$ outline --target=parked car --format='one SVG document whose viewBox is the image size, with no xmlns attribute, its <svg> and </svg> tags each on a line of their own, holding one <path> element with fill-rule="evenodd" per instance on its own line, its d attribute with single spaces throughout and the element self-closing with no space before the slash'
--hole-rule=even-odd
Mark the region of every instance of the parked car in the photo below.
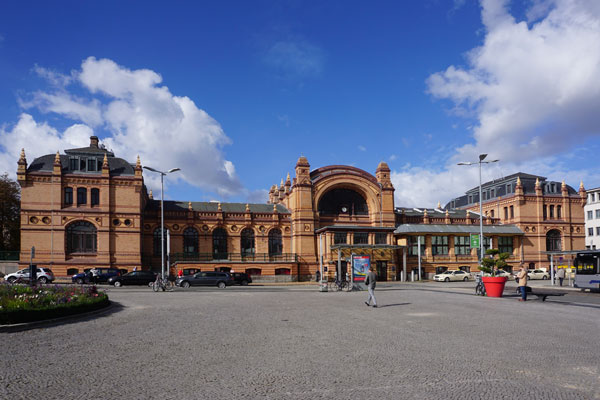
<svg viewBox="0 0 600 400">
<path fill-rule="evenodd" d="M 185 288 L 192 286 L 216 286 L 222 289 L 235 283 L 229 273 L 221 272 L 199 272 L 193 275 L 190 275 L 177 278 L 176 285 Z"/>
<path fill-rule="evenodd" d="M 498 269 L 497 273 L 496 271 L 496 276 L 499 277 L 506 277 L 508 281 L 509 280 L 514 279 L 514 277 L 511 273 L 501 269 Z"/>
<path fill-rule="evenodd" d="M 468 281 L 471 277 L 470 273 L 460 270 L 447 270 L 442 273 L 434 275 L 434 281 L 444 281 L 446 282 L 451 281 Z"/>
<path fill-rule="evenodd" d="M 19 280 L 24 281 L 29 281 L 30 275 L 29 268 L 25 268 L 10 274 L 8 274 L 4 277 L 6 281 L 12 284 Z M 36 275 L 38 283 L 48 283 L 54 281 L 55 277 L 51 269 L 44 267 L 36 268 Z"/>
<path fill-rule="evenodd" d="M 533 280 L 540 279 L 544 280 L 549 279 L 550 275 L 547 271 L 539 269 L 534 269 L 536 270 L 530 271 L 527 274 L 529 279 Z"/>
<path fill-rule="evenodd" d="M 106 282 L 112 277 L 121 275 L 121 270 L 114 268 L 95 268 L 98 272 L 97 276 L 93 277 L 92 273 L 92 269 L 86 268 L 84 272 L 76 274 L 72 276 L 72 282 L 80 284 L 89 283 L 101 283 Z"/>
<path fill-rule="evenodd" d="M 124 285 L 144 285 L 148 286 L 152 282 L 156 281 L 156 274 L 151 271 L 133 271 L 126 274 L 110 277 L 108 280 L 108 284 L 113 285 L 116 287 L 120 287 Z"/>
<path fill-rule="evenodd" d="M 230 273 L 232 280 L 233 278 L 234 284 L 243 285 L 247 285 L 252 282 L 252 278 L 248 274 L 244 273 L 237 273 L 233 272 L 235 273 Z"/>
</svg>

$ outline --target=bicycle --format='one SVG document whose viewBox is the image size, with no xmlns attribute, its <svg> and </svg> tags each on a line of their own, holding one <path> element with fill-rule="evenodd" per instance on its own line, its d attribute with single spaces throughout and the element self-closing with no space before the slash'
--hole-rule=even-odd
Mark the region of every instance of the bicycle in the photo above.
<svg viewBox="0 0 600 400">
<path fill-rule="evenodd" d="M 482 276 L 477 274 L 475 278 L 477 283 L 475 290 L 475 294 L 477 295 L 486 296 L 486 292 L 485 287 L 482 280 Z"/>
<path fill-rule="evenodd" d="M 329 290 L 334 291 L 340 291 L 344 290 L 347 291 L 351 290 L 351 286 L 348 281 L 336 279 L 335 281 L 329 282 Z"/>
<path fill-rule="evenodd" d="M 168 279 L 169 278 L 163 278 L 162 279 L 161 274 L 157 274 L 156 280 L 152 283 L 152 288 L 154 292 L 158 292 L 159 290 L 166 291 L 173 291 L 175 286 L 173 281 Z"/>
</svg>

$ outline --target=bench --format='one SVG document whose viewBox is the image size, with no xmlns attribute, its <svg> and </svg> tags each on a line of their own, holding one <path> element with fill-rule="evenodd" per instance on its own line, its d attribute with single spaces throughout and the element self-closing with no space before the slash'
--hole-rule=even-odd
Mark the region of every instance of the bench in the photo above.
<svg viewBox="0 0 600 400">
<path fill-rule="evenodd" d="M 549 292 L 543 293 L 537 292 L 533 292 L 532 288 L 528 286 L 526 286 L 527 293 L 529 297 L 529 295 L 533 295 L 537 297 L 537 299 L 541 299 L 544 303 L 547 297 L 554 296 L 558 297 L 559 296 L 563 296 L 567 293 L 547 293 Z M 516 291 L 520 296 L 520 287 L 517 287 Z"/>
</svg>

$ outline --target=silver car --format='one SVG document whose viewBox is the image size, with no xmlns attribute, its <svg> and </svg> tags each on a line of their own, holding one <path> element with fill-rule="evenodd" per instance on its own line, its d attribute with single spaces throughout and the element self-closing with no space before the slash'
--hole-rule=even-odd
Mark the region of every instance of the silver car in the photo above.
<svg viewBox="0 0 600 400">
<path fill-rule="evenodd" d="M 18 281 L 27 282 L 30 278 L 30 273 L 29 268 L 25 268 L 13 273 L 5 275 L 5 280 L 11 284 Z M 37 282 L 45 284 L 54 281 L 55 277 L 51 269 L 43 267 L 41 268 L 36 268 L 36 272 Z"/>
<path fill-rule="evenodd" d="M 203 271 L 205 272 L 199 272 L 193 275 L 189 275 L 180 277 L 176 279 L 176 285 L 185 288 L 192 286 L 216 286 L 222 289 L 226 287 L 235 284 L 229 273 L 221 272 Z"/>
</svg>

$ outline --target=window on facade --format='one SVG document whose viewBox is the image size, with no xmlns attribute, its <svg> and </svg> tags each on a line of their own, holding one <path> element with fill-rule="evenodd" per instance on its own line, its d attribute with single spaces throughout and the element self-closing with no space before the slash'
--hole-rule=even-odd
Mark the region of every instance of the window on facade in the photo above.
<svg viewBox="0 0 600 400">
<path fill-rule="evenodd" d="M 491 238 L 488 236 L 484 236 L 483 238 L 483 242 L 484 256 L 486 250 L 491 248 Z M 477 251 L 478 259 L 480 256 L 480 248 L 478 248 Z"/>
<path fill-rule="evenodd" d="M 588 212 L 587 210 L 587 219 L 589 220 L 593 219 L 593 211 L 589 210 Z"/>
<path fill-rule="evenodd" d="M 484 190 L 482 193 L 482 197 L 484 201 L 485 200 L 487 199 L 487 194 Z"/>
<path fill-rule="evenodd" d="M 432 236 L 432 254 L 435 255 L 444 255 L 448 254 L 448 236 Z"/>
<path fill-rule="evenodd" d="M 368 233 L 364 232 L 355 232 L 353 235 L 353 243 L 356 244 L 368 244 Z"/>
<path fill-rule="evenodd" d="M 97 171 L 101 171 L 102 169 L 102 167 L 103 161 L 99 160 L 97 160 Z"/>
<path fill-rule="evenodd" d="M 77 205 L 82 205 L 86 204 L 87 200 L 87 189 L 85 188 L 78 188 L 77 191 Z"/>
<path fill-rule="evenodd" d="M 456 255 L 466 255 L 470 254 L 470 237 L 468 236 L 455 236 L 454 239 L 454 250 Z"/>
<path fill-rule="evenodd" d="M 562 208 L 559 204 L 557 207 L 557 219 L 561 219 L 562 218 L 561 213 L 562 215 Z"/>
<path fill-rule="evenodd" d="M 588 236 L 594 236 L 594 231 L 593 227 L 589 227 L 591 228 L 588 228 Z"/>
<path fill-rule="evenodd" d="M 543 218 L 544 220 L 547 219 L 547 205 L 543 205 Z"/>
<path fill-rule="evenodd" d="M 334 244 L 347 244 L 347 232 L 335 232 L 334 235 Z"/>
<path fill-rule="evenodd" d="M 275 270 L 275 275 L 289 275 L 291 274 L 291 270 L 288 268 L 278 268 L 276 269 Z"/>
<path fill-rule="evenodd" d="M 596 235 L 600 236 L 600 227 L 596 227 Z"/>
<path fill-rule="evenodd" d="M 91 191 L 91 204 L 92 206 L 99 205 L 99 189 L 95 188 L 92 188 Z"/>
<path fill-rule="evenodd" d="M 87 169 L 87 160 L 85 158 L 81 158 L 79 161 L 79 170 L 84 171 L 88 170 Z"/>
<path fill-rule="evenodd" d="M 514 206 L 511 205 L 510 208 L 510 217 L 511 219 L 514 218 Z"/>
<path fill-rule="evenodd" d="M 375 236 L 375 244 L 387 244 L 387 233 L 376 233 Z"/>
<path fill-rule="evenodd" d="M 216 228 L 213 232 L 212 236 L 213 238 L 213 259 L 228 259 L 228 249 L 227 242 L 228 238 L 227 233 L 224 228 Z"/>
<path fill-rule="evenodd" d="M 368 207 L 364 198 L 358 193 L 353 190 L 347 189 L 333 189 L 328 192 L 319 200 L 318 209 L 320 215 L 336 215 L 340 214 L 357 215 L 368 215 Z"/>
<path fill-rule="evenodd" d="M 278 229 L 273 229 L 269 232 L 268 239 L 268 250 L 270 256 L 277 255 L 282 255 L 283 251 L 282 232 Z"/>
<path fill-rule="evenodd" d="M 504 207 L 504 219 L 507 220 L 508 218 L 508 207 Z"/>
<path fill-rule="evenodd" d="M 65 187 L 64 190 L 64 204 L 67 205 L 72 205 L 73 203 L 73 189 L 70 187 Z"/>
<path fill-rule="evenodd" d="M 558 251 L 562 250 L 561 241 L 561 235 L 560 231 L 556 230 L 551 230 L 547 233 L 546 238 L 546 250 L 549 251 Z"/>
<path fill-rule="evenodd" d="M 68 254 L 75 253 L 95 253 L 97 248 L 96 240 L 97 236 L 97 231 L 94 225 L 85 221 L 79 221 L 69 225 L 66 229 L 66 251 Z"/>
<path fill-rule="evenodd" d="M 470 194 L 468 197 L 468 202 L 469 204 L 473 203 L 473 198 Z"/>
<path fill-rule="evenodd" d="M 88 162 L 87 166 L 87 170 L 90 171 L 96 171 L 96 160 L 92 158 L 90 158 L 86 161 Z"/>
<path fill-rule="evenodd" d="M 510 189 L 512 189 L 510 184 L 507 184 L 506 187 L 506 193 L 508 194 L 512 192 L 512 190 Z"/>
<path fill-rule="evenodd" d="M 408 248 L 408 254 L 412 256 L 417 256 L 418 254 L 418 247 L 419 239 L 420 237 L 421 254 L 422 256 L 424 251 L 425 245 L 425 237 L 423 236 L 408 236 L 407 240 Z"/>
<path fill-rule="evenodd" d="M 549 213 L 550 219 L 554 219 L 554 205 L 550 205 L 549 209 Z"/>
<path fill-rule="evenodd" d="M 70 158 L 69 162 L 70 162 L 69 168 L 72 172 L 73 171 L 79 170 L 79 160 L 76 158 Z"/>
<path fill-rule="evenodd" d="M 250 228 L 245 228 L 241 233 L 241 248 L 242 256 L 251 256 L 255 254 L 255 238 L 254 231 Z"/>
<path fill-rule="evenodd" d="M 494 210 L 490 210 L 490 217 L 493 218 L 494 218 Z"/>
<path fill-rule="evenodd" d="M 490 192 L 490 198 L 496 197 L 495 196 L 495 189 L 491 189 Z"/>
<path fill-rule="evenodd" d="M 589 196 L 591 196 L 591 202 L 594 202 L 595 200 L 595 194 L 593 193 Z"/>
<path fill-rule="evenodd" d="M 599 210 L 595 210 L 596 219 L 600 219 L 600 208 Z"/>
<path fill-rule="evenodd" d="M 502 253 L 507 253 L 512 254 L 513 252 L 513 237 L 511 236 L 507 237 L 505 236 L 501 236 L 499 237 L 498 238 L 498 250 Z"/>
<path fill-rule="evenodd" d="M 166 249 L 167 241 L 167 229 L 165 228 L 163 232 L 164 232 L 164 241 L 163 243 L 163 238 L 161 236 L 161 229 L 157 227 L 154 231 L 153 236 L 153 252 L 154 256 L 158 256 L 159 258 L 162 254 L 161 253 L 161 243 L 165 244 L 164 245 L 164 254 L 166 257 L 167 251 L 167 247 Z"/>
<path fill-rule="evenodd" d="M 183 235 L 183 253 L 199 253 L 199 248 L 198 244 L 199 240 L 199 235 L 196 229 L 192 227 L 189 227 L 184 230 Z"/>
</svg>

